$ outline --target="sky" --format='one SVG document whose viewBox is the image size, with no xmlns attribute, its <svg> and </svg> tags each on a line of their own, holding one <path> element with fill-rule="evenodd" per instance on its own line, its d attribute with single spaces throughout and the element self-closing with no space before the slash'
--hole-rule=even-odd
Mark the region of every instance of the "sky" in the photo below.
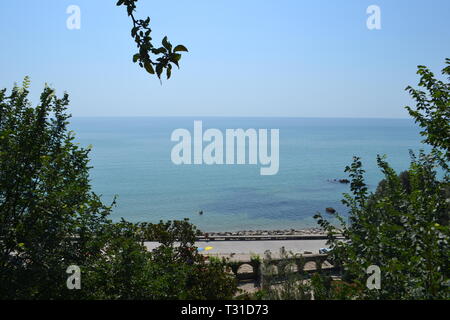
<svg viewBox="0 0 450 320">
<path fill-rule="evenodd" d="M 116 0 L 16 0 L 0 2 L 0 88 L 9 88 L 28 74 L 32 81 L 32 97 L 35 104 L 45 83 L 50 84 L 60 94 L 67 90 L 71 98 L 70 112 L 75 116 L 195 116 L 306 117 L 408 118 L 404 106 L 414 103 L 404 90 L 407 85 L 417 85 L 416 65 L 428 65 L 437 75 L 444 66 L 445 57 L 450 57 L 450 1 L 446 0 L 340 0 L 259 0 L 187 0 L 161 1 L 139 0 L 136 16 L 145 18 L 150 15 L 153 39 L 159 43 L 166 34 L 172 43 L 185 45 L 190 51 L 182 57 L 180 70 L 174 70 L 169 81 L 160 82 L 130 61 L 136 49 L 130 34 L 131 24 L 124 7 L 116 7 Z M 365 11 L 369 5 L 378 5 L 381 11 L 381 30 L 369 30 L 365 24 L 369 16 Z M 81 29 L 69 30 L 66 26 L 68 5 L 78 5 L 81 11 Z"/>
</svg>

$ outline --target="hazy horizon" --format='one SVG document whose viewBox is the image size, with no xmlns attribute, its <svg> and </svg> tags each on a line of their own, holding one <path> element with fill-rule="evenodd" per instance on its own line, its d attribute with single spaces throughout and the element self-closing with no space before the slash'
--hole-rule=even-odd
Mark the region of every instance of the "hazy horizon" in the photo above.
<svg viewBox="0 0 450 320">
<path fill-rule="evenodd" d="M 408 120 L 415 121 L 409 117 L 372 117 L 328 117 L 324 116 L 320 117 L 319 116 L 315 117 L 311 116 L 312 117 L 304 116 L 306 117 L 296 116 L 248 116 L 244 115 L 240 116 L 227 115 L 221 116 L 222 115 L 214 116 L 207 116 L 203 115 L 195 116 L 184 115 L 180 116 L 174 115 L 116 115 L 106 116 L 102 115 L 86 116 L 80 115 L 82 116 L 73 116 L 70 118 L 200 118 L 204 119 L 211 118 L 280 118 L 303 119 L 364 119 L 371 120 L 369 119 L 390 120 Z"/>
</svg>

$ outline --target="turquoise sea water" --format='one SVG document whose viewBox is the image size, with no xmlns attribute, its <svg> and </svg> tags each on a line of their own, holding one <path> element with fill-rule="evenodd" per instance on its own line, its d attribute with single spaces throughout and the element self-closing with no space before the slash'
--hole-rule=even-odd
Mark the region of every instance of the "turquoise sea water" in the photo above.
<svg viewBox="0 0 450 320">
<path fill-rule="evenodd" d="M 122 217 L 134 222 L 189 218 L 204 231 L 228 231 L 258 229 L 286 229 L 316 226 L 312 216 L 318 211 L 324 212 L 325 207 L 333 207 L 344 213 L 346 209 L 340 202 L 343 193 L 348 191 L 349 186 L 327 181 L 331 179 L 347 178 L 343 168 L 351 162 L 354 155 L 361 156 L 367 173 L 367 182 L 372 190 L 382 177 L 376 166 L 376 154 L 386 154 L 391 165 L 397 170 L 407 169 L 409 162 L 409 148 L 416 151 L 421 148 L 419 130 L 411 120 L 391 119 L 345 119 L 277 118 L 72 118 L 70 128 L 76 132 L 76 140 L 83 146 L 92 145 L 91 160 L 92 169 L 91 176 L 94 191 L 102 196 L 104 202 L 109 203 L 115 194 L 119 196 L 112 217 L 115 221 Z M 202 120 L 204 129 L 213 128 L 221 129 L 254 128 L 280 129 L 280 168 L 278 174 L 273 176 L 260 176 L 260 165 L 173 165 L 170 155 L 172 148 L 176 143 L 170 140 L 172 131 L 179 128 L 185 128 L 192 132 L 194 120 Z M 205 213 L 198 216 L 200 210 Z"/>
</svg>

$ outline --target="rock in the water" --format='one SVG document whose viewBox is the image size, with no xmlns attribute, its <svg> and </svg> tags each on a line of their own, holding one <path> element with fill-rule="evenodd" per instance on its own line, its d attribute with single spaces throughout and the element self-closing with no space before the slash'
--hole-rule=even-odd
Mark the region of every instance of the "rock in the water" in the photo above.
<svg viewBox="0 0 450 320">
<path fill-rule="evenodd" d="M 326 207 L 326 212 L 332 214 L 336 213 L 336 210 L 334 208 L 328 207 L 327 209 Z"/>
</svg>

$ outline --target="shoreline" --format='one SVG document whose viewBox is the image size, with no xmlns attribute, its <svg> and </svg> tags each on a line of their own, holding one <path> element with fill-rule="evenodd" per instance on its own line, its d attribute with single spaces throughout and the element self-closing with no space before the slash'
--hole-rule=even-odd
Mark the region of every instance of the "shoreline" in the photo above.
<svg viewBox="0 0 450 320">
<path fill-rule="evenodd" d="M 213 237 L 222 236 L 293 236 L 306 235 L 304 236 L 311 235 L 326 235 L 323 229 L 319 228 L 305 228 L 301 229 L 287 229 L 265 230 L 245 230 L 229 232 L 225 231 L 213 232 L 202 232 L 203 236 Z"/>
</svg>

